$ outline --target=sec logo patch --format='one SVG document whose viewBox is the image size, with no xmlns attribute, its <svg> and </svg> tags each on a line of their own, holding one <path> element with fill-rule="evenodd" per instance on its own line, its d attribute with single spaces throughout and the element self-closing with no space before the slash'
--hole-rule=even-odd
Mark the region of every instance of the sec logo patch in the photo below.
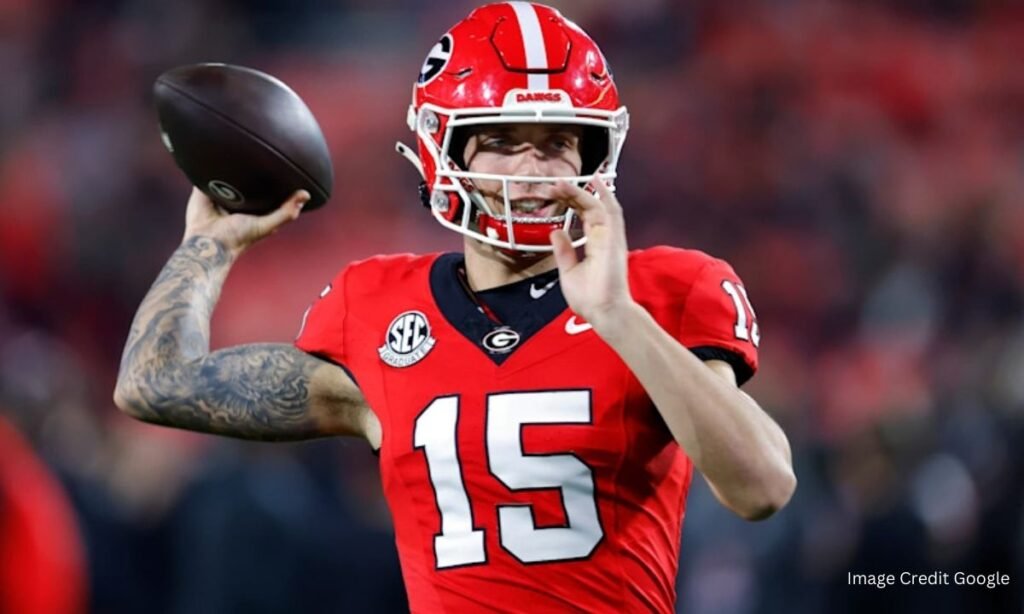
<svg viewBox="0 0 1024 614">
<path fill-rule="evenodd" d="M 386 363 L 394 367 L 402 368 L 415 364 L 424 358 L 435 345 L 436 340 L 431 334 L 430 326 L 425 315 L 418 311 L 411 310 L 404 312 L 393 319 L 387 330 L 384 343 L 378 350 L 381 359 Z"/>
</svg>

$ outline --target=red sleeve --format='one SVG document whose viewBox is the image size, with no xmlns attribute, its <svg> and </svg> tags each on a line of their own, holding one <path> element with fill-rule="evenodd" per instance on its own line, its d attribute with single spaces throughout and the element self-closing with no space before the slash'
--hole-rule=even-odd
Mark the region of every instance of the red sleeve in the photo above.
<svg viewBox="0 0 1024 614">
<path fill-rule="evenodd" d="M 346 280 L 350 267 L 346 267 L 321 291 L 320 295 L 306 310 L 294 345 L 304 351 L 327 359 L 339 365 L 344 365 L 346 361 L 345 340 L 344 334 L 346 315 Z"/>
<path fill-rule="evenodd" d="M 760 333 L 755 314 L 744 285 L 730 265 L 722 260 L 714 259 L 705 264 L 697 274 L 684 301 L 677 338 L 703 360 L 715 358 L 729 362 L 736 372 L 738 383 L 742 384 L 754 374 L 758 367 L 758 348 Z"/>
</svg>

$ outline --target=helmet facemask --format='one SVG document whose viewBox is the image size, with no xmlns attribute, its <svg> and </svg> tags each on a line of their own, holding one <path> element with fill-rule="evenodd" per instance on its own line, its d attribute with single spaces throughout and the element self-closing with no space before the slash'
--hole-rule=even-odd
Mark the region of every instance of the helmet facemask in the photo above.
<svg viewBox="0 0 1024 614">
<path fill-rule="evenodd" d="M 604 181 L 613 191 L 618 159 L 628 126 L 628 116 L 624 108 L 608 111 L 539 104 L 452 110 L 425 103 L 417 114 L 414 108 L 410 109 L 410 125 L 432 161 L 434 180 L 430 188 L 429 206 L 434 217 L 444 226 L 487 244 L 513 251 L 530 252 L 551 252 L 549 233 L 559 228 L 569 232 L 574 246 L 584 245 L 586 239 L 572 209 L 554 216 L 541 218 L 515 215 L 510 197 L 509 183 L 553 183 L 560 180 L 585 188 L 594 180 Z M 485 173 L 469 171 L 462 162 L 462 148 L 466 145 L 467 131 L 475 127 L 511 123 L 533 123 L 582 126 L 583 130 L 580 144 L 583 163 L 581 174 L 565 176 L 528 176 Z M 475 180 L 500 181 L 503 204 L 498 211 L 476 186 Z"/>
</svg>

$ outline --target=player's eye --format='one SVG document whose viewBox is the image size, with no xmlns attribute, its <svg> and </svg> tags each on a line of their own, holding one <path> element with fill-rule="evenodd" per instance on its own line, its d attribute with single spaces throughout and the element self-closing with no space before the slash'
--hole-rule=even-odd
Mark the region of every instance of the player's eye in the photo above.
<svg viewBox="0 0 1024 614">
<path fill-rule="evenodd" d="M 511 140 L 504 135 L 498 134 L 484 135 L 481 140 L 481 144 L 485 147 L 492 148 L 502 148 L 511 146 Z"/>
<path fill-rule="evenodd" d="M 566 134 L 558 134 L 549 139 L 549 147 L 554 150 L 560 152 L 573 151 L 577 146 L 577 140 L 574 136 Z"/>
</svg>

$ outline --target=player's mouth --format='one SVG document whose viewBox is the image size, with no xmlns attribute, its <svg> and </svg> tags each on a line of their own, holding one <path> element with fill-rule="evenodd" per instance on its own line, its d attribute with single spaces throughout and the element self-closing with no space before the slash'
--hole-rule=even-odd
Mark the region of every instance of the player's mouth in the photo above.
<svg viewBox="0 0 1024 614">
<path fill-rule="evenodd" d="M 513 216 L 517 218 L 551 218 L 560 215 L 560 207 L 558 201 L 550 199 L 525 198 L 511 200 L 511 205 Z"/>
</svg>

